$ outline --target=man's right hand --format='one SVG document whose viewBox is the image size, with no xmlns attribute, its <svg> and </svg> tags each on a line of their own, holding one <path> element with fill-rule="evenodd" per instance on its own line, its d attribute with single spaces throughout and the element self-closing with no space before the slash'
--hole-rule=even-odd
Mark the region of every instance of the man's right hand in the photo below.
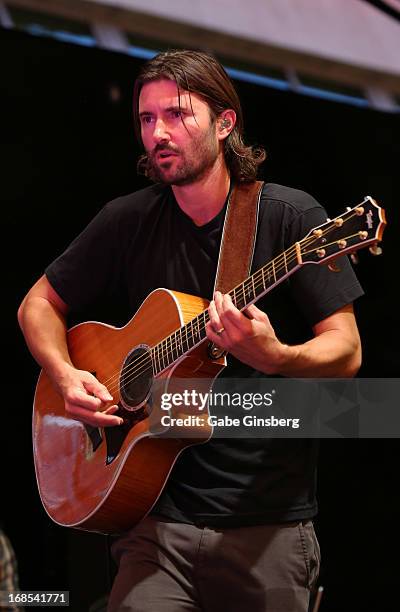
<svg viewBox="0 0 400 612">
<path fill-rule="evenodd" d="M 71 418 L 95 427 L 105 427 L 119 425 L 123 424 L 123 419 L 113 414 L 118 410 L 118 406 L 112 403 L 113 399 L 107 388 L 96 379 L 91 373 L 68 366 L 62 376 L 60 376 L 56 382 L 58 388 L 64 399 L 66 415 Z"/>
<path fill-rule="evenodd" d="M 121 425 L 124 420 L 114 414 L 118 410 L 118 406 L 112 403 L 113 399 L 107 388 L 102 384 L 89 372 L 77 369 L 72 365 L 68 350 L 66 324 L 66 317 L 69 310 L 68 306 L 53 288 L 46 277 L 42 276 L 28 292 L 18 310 L 18 319 L 31 353 L 53 381 L 64 399 L 66 415 L 72 418 L 93 426 L 98 427 Z"/>
</svg>

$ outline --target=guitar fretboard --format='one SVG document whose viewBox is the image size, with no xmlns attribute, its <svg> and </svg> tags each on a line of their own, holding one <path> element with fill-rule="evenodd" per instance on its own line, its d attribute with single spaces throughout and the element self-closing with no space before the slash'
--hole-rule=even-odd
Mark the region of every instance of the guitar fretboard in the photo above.
<svg viewBox="0 0 400 612">
<path fill-rule="evenodd" d="M 296 246 L 292 246 L 277 257 L 258 270 L 239 285 L 229 292 L 233 304 L 241 311 L 259 299 L 298 267 L 299 263 L 296 254 Z M 199 344 L 206 338 L 206 325 L 209 320 L 208 310 L 205 310 L 151 349 L 151 354 L 154 376 L 172 365 L 180 358 Z"/>
</svg>

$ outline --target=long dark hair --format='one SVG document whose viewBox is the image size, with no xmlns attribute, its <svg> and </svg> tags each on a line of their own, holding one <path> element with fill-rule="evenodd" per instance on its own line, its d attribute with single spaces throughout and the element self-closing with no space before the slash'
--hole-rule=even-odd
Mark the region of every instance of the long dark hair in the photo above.
<svg viewBox="0 0 400 612">
<path fill-rule="evenodd" d="M 140 91 L 145 83 L 165 78 L 176 82 L 178 91 L 183 90 L 199 95 L 206 101 L 209 106 L 212 119 L 214 119 L 227 109 L 233 109 L 236 113 L 236 123 L 234 129 L 224 141 L 224 149 L 225 161 L 233 179 L 239 182 L 249 182 L 256 179 L 258 167 L 265 159 L 266 155 L 264 148 L 257 146 L 246 146 L 243 140 L 243 116 L 239 98 L 232 82 L 220 63 L 211 55 L 201 52 L 189 50 L 169 50 L 158 55 L 145 64 L 139 74 L 134 87 L 134 119 L 136 133 L 140 142 L 140 127 L 138 107 Z M 147 161 L 147 155 L 143 155 L 140 159 L 138 165 L 139 170 L 146 173 Z"/>
</svg>

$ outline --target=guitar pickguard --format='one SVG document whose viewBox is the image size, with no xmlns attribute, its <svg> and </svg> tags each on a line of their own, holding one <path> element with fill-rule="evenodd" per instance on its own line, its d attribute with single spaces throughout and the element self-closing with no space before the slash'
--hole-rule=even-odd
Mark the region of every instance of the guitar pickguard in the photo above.
<svg viewBox="0 0 400 612">
<path fill-rule="evenodd" d="M 106 459 L 106 465 L 111 464 L 117 456 L 131 428 L 148 416 L 148 412 L 145 406 L 133 412 L 127 411 L 119 401 L 118 405 L 119 409 L 115 414 L 123 419 L 123 424 L 119 426 L 103 428 L 107 446 Z"/>
</svg>

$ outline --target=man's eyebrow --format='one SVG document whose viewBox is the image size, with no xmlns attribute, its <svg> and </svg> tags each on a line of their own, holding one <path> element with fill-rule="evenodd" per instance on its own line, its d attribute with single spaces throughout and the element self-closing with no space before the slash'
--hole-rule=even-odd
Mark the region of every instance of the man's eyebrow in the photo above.
<svg viewBox="0 0 400 612">
<path fill-rule="evenodd" d="M 166 112 L 177 111 L 187 111 L 188 109 L 189 108 L 185 105 L 181 105 L 177 104 L 175 105 L 171 105 L 167 107 L 164 109 Z"/>
<path fill-rule="evenodd" d="M 183 111 L 185 112 L 189 110 L 189 107 L 185 105 L 173 104 L 163 109 L 163 112 L 179 111 Z M 139 113 L 139 117 L 151 115 L 153 114 L 152 111 L 145 110 L 140 112 Z"/>
</svg>

